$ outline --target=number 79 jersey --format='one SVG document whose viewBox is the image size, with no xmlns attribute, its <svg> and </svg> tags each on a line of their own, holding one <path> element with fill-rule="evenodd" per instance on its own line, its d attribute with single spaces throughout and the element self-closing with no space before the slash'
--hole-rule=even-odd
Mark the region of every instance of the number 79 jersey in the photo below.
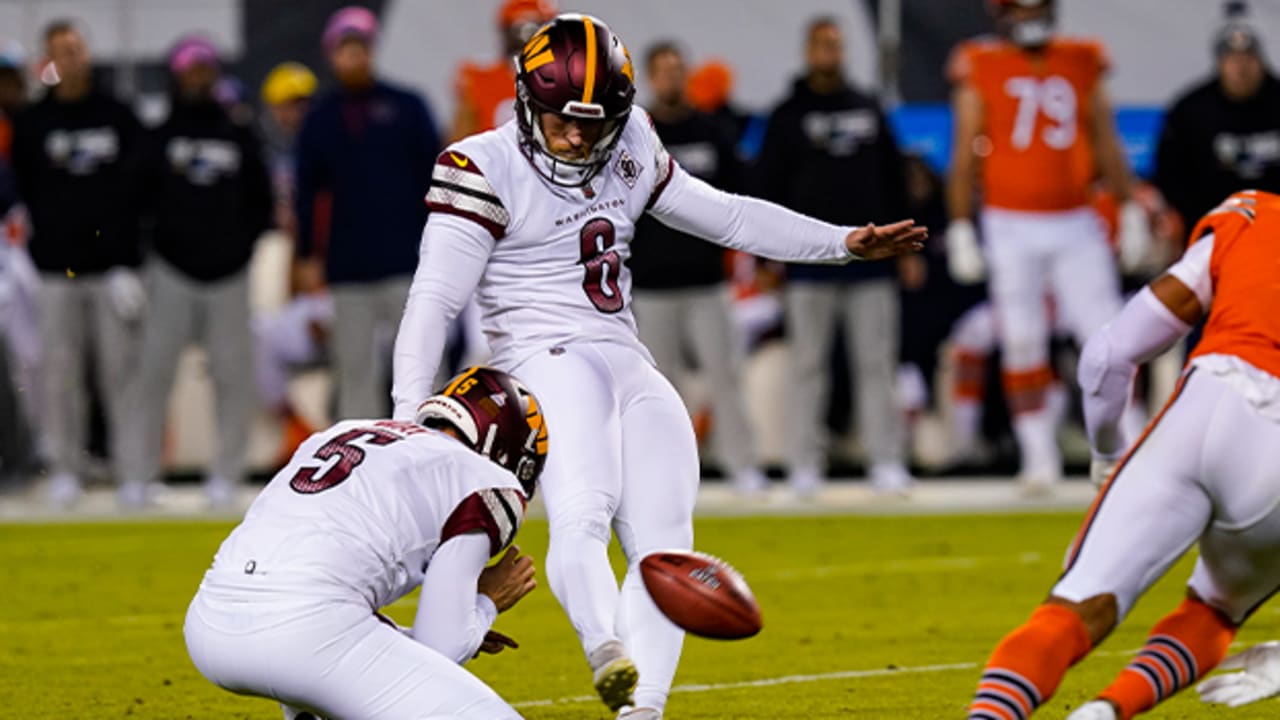
<svg viewBox="0 0 1280 720">
<path fill-rule="evenodd" d="M 1004 40 L 982 39 L 967 41 L 956 47 L 948 67 L 949 78 L 955 85 L 972 87 L 980 96 L 983 108 L 983 125 L 976 150 L 982 161 L 982 185 L 985 205 L 1020 211 L 1063 211 L 1088 205 L 1091 187 L 1096 174 L 1090 124 L 1093 92 L 1109 64 L 1102 46 L 1094 41 L 1055 37 L 1041 51 L 1025 51 Z"/>
<path fill-rule="evenodd" d="M 637 219 L 654 203 L 675 169 L 644 111 L 635 107 L 608 162 L 586 188 L 564 188 L 546 181 L 521 152 L 516 121 L 457 142 L 439 156 L 426 202 L 432 212 L 464 217 L 480 225 L 492 239 L 492 249 L 476 292 L 483 328 L 490 342 L 495 366 L 509 368 L 536 351 L 566 342 L 601 340 L 630 344 L 643 352 L 630 308 L 631 278 L 626 265 Z"/>
<path fill-rule="evenodd" d="M 211 590 L 292 591 L 300 597 L 356 593 L 377 610 L 421 585 L 429 560 L 440 545 L 461 533 L 482 532 L 488 536 L 493 556 L 511 543 L 523 520 L 525 498 L 514 476 L 451 437 L 415 424 L 386 420 L 348 420 L 311 436 L 256 498 L 242 522 L 221 545 L 203 584 Z"/>
</svg>

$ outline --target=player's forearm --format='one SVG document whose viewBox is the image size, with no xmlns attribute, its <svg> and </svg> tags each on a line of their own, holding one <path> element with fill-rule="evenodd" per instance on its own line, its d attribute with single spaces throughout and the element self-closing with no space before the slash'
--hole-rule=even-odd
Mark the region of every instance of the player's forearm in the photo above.
<svg viewBox="0 0 1280 720">
<path fill-rule="evenodd" d="M 1133 179 L 1118 140 L 1112 130 L 1110 139 L 1098 143 L 1098 167 L 1104 183 L 1111 191 L 1118 203 L 1128 202 L 1132 198 Z"/>
<path fill-rule="evenodd" d="M 393 358 L 393 382 L 394 418 L 400 420 L 412 420 L 419 404 L 432 394 L 435 376 L 444 351 L 448 326 L 457 316 L 475 291 L 493 248 L 492 235 L 468 219 L 436 213 L 430 217 L 423 231 L 422 250 L 396 340 Z"/>
<path fill-rule="evenodd" d="M 1111 460 L 1123 454 L 1133 439 L 1124 437 L 1121 428 L 1121 418 L 1132 395 L 1133 383 L 1139 365 L 1162 353 L 1188 333 L 1191 327 L 1174 315 L 1149 288 L 1143 288 L 1124 308 L 1119 315 L 1088 339 L 1081 354 L 1078 377 L 1082 391 L 1085 419 L 1091 447 L 1095 457 Z"/>
<path fill-rule="evenodd" d="M 848 251 L 845 242 L 850 229 L 816 220 L 767 201 L 722 192 L 682 171 L 678 170 L 653 210 L 655 215 L 671 227 L 720 245 L 769 259 L 794 262 L 841 264 L 858 258 Z"/>
<path fill-rule="evenodd" d="M 473 604 L 470 611 L 450 618 L 448 624 L 437 622 L 431 622 L 419 632 L 419 627 L 416 623 L 413 629 L 415 639 L 440 653 L 459 665 L 464 664 L 475 656 L 497 617 L 498 612 L 494 604 L 487 596 L 477 594 L 472 596 Z"/>
<path fill-rule="evenodd" d="M 434 380 L 446 341 L 447 322 L 444 310 L 433 303 L 409 302 L 406 307 L 396 339 L 393 356 L 393 378 L 392 397 L 394 406 L 393 417 L 397 420 L 412 421 L 419 404 L 432 394 Z"/>
<path fill-rule="evenodd" d="M 961 164 L 955 164 L 952 174 L 947 178 L 946 193 L 946 200 L 949 220 L 973 219 L 973 186 L 969 178 L 970 174 L 966 166 L 965 173 L 961 174 Z"/>
<path fill-rule="evenodd" d="M 1103 182 L 1112 193 L 1118 203 L 1125 203 L 1131 198 L 1133 180 L 1114 121 L 1114 111 L 1108 95 L 1100 85 L 1093 94 L 1092 132 L 1096 163 Z"/>
<path fill-rule="evenodd" d="M 489 538 L 482 533 L 470 533 L 455 537 L 442 544 L 431 559 L 424 579 L 413 631 L 415 639 L 461 665 L 475 655 L 498 614 L 493 601 L 477 592 L 477 581 L 489 558 Z"/>
</svg>

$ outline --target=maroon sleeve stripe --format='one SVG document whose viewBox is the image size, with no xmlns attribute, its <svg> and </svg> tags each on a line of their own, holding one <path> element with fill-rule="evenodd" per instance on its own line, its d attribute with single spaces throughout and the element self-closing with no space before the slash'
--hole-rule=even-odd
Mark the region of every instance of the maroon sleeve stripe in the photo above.
<svg viewBox="0 0 1280 720">
<path fill-rule="evenodd" d="M 646 209 L 652 208 L 669 183 L 674 174 L 675 167 L 674 158 L 668 154 L 667 159 L 667 166 L 665 176 L 661 178 L 653 190 L 646 206 Z"/>
<path fill-rule="evenodd" d="M 479 494 L 474 493 L 463 500 L 454 510 L 442 528 L 440 545 L 455 537 L 469 532 L 482 531 L 488 536 L 490 543 L 490 556 L 496 555 L 504 546 L 503 539 L 486 503 Z"/>
<path fill-rule="evenodd" d="M 458 208 L 452 205 L 434 202 L 429 200 L 425 203 L 431 212 L 447 214 L 465 218 L 478 224 L 491 234 L 495 240 L 500 240 L 505 234 L 505 228 L 489 219 L 479 214 Z"/>
</svg>

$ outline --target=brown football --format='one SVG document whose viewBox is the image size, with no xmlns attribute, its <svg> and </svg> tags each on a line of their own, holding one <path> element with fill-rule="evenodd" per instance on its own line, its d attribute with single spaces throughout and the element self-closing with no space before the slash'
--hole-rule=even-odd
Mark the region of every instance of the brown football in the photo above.
<svg viewBox="0 0 1280 720">
<path fill-rule="evenodd" d="M 668 550 L 648 554 L 640 561 L 641 572 L 646 588 L 660 610 L 674 623 L 692 634 L 715 639 L 739 639 L 753 636 L 762 629 L 762 615 L 753 595 L 740 573 L 719 558 L 699 552 Z"/>
</svg>

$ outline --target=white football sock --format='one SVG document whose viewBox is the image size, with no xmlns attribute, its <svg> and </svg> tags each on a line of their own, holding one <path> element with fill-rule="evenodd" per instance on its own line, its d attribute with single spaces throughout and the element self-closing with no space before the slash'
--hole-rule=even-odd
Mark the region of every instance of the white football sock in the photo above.
<svg viewBox="0 0 1280 720">
<path fill-rule="evenodd" d="M 609 562 L 607 547 L 607 534 L 603 540 L 598 534 L 576 523 L 565 527 L 552 529 L 546 562 L 546 573 L 552 591 L 563 607 L 580 639 L 585 653 L 589 653 L 606 641 L 618 639 L 614 633 L 614 619 L 617 612 L 619 591 L 617 581 Z"/>
<path fill-rule="evenodd" d="M 670 621 L 656 606 L 644 586 L 637 559 L 624 578 L 618 610 L 616 630 L 640 673 L 638 686 L 633 696 L 637 707 L 653 708 L 660 711 L 664 708 L 680 658 L 685 633 Z"/>
</svg>

